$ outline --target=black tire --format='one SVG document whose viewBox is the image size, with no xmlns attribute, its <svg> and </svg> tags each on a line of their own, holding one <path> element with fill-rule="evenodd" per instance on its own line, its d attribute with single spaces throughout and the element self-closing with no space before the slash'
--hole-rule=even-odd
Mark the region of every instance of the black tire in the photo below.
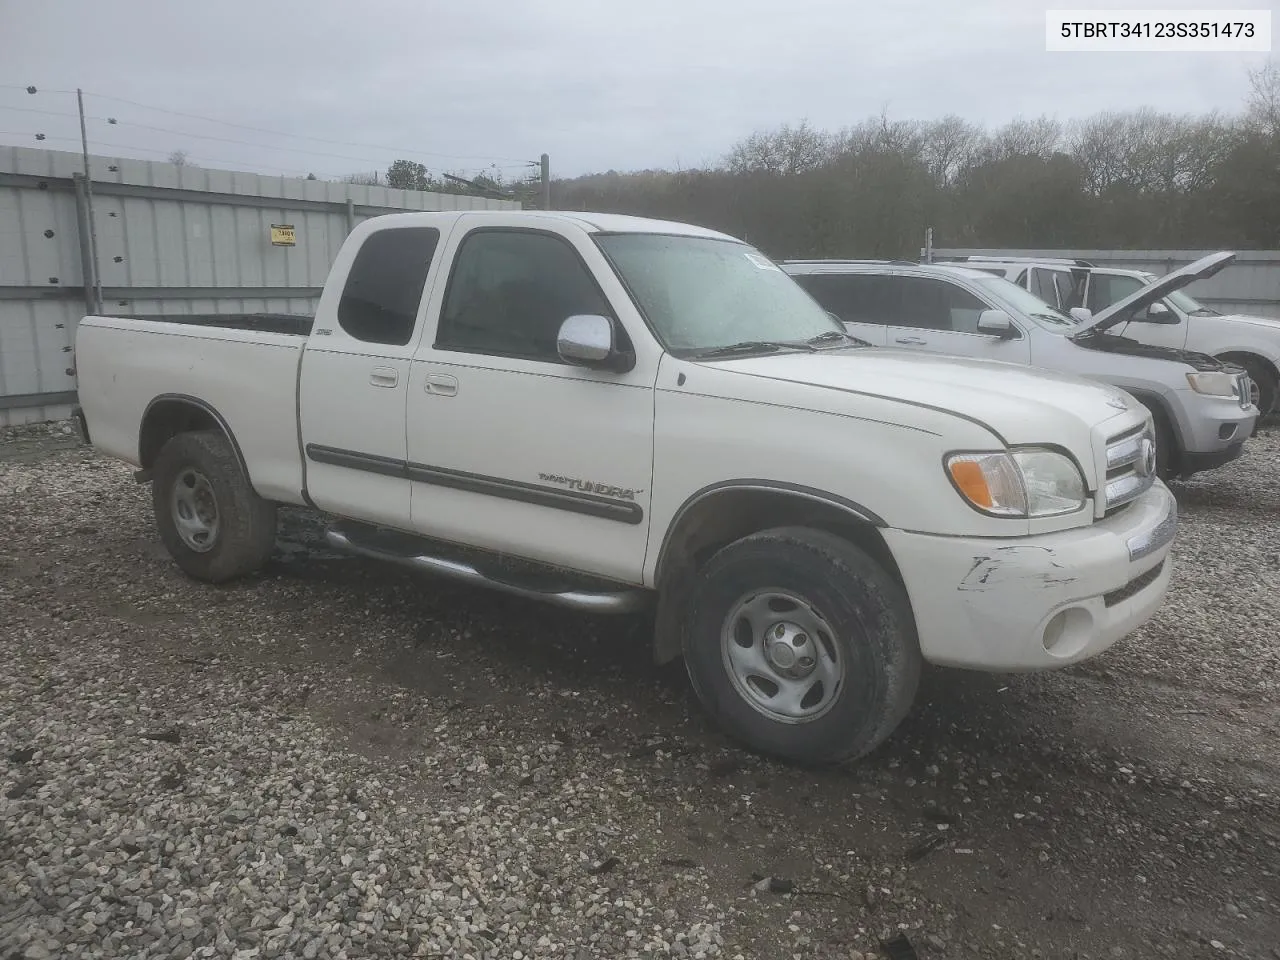
<svg viewBox="0 0 1280 960">
<path fill-rule="evenodd" d="M 259 497 L 252 488 L 228 439 L 219 431 L 202 431 L 178 434 L 163 446 L 152 469 L 153 508 L 162 542 L 181 569 L 196 580 L 218 583 L 255 572 L 265 564 L 274 546 L 276 530 L 276 505 Z M 197 550 L 179 528 L 179 508 L 174 505 L 175 489 L 180 483 L 191 491 L 191 478 L 195 478 L 203 505 L 213 504 L 212 516 L 216 518 Z"/>
<path fill-rule="evenodd" d="M 685 634 L 685 662 L 692 686 L 707 711 L 728 734 L 759 752 L 806 764 L 831 763 L 861 757 L 887 738 L 909 711 L 917 689 L 922 662 L 911 608 L 903 587 L 868 554 L 840 537 L 817 529 L 790 527 L 763 531 L 736 541 L 717 552 L 698 573 L 692 598 L 690 627 Z M 729 662 L 728 622 L 746 596 L 775 595 L 778 590 L 802 599 L 820 620 L 831 625 L 832 635 L 821 642 L 834 645 L 847 668 L 825 713 L 799 722 L 785 722 L 763 713 L 748 697 Z"/>
</svg>

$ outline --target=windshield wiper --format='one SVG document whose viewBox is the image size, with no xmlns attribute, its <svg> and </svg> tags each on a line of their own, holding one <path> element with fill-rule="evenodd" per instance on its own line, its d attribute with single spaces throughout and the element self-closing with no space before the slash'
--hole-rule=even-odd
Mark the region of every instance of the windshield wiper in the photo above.
<svg viewBox="0 0 1280 960">
<path fill-rule="evenodd" d="M 769 353 L 784 349 L 798 349 L 812 352 L 816 348 L 802 341 L 785 341 L 747 340 L 727 345 L 691 351 L 685 355 L 691 359 L 705 359 L 743 354 L 764 352 Z"/>
<path fill-rule="evenodd" d="M 812 347 L 832 343 L 853 344 L 863 346 L 872 346 L 868 342 L 844 332 L 835 330 L 829 330 L 810 338 L 804 342 Z"/>
</svg>

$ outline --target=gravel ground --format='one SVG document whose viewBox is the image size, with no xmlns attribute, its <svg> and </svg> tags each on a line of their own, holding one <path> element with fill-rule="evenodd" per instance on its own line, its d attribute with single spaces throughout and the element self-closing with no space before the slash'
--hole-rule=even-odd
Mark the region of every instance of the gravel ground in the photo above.
<svg viewBox="0 0 1280 960">
<path fill-rule="evenodd" d="M 0 957 L 632 957 L 852 958 L 882 956 L 881 941 L 903 934 L 921 957 L 1280 957 L 1280 561 L 1280 428 L 1261 433 L 1238 463 L 1175 488 L 1183 510 L 1174 587 L 1163 610 L 1146 628 L 1094 662 L 1052 675 L 1004 677 L 936 670 L 926 674 L 917 708 L 891 741 L 856 767 L 810 772 L 741 753 L 703 721 L 679 669 L 651 666 L 640 622 L 587 619 L 333 555 L 318 546 L 316 518 L 288 512 L 274 561 L 259 578 L 219 588 L 184 579 L 157 544 L 147 489 L 52 426 L 0 436 Z"/>
</svg>

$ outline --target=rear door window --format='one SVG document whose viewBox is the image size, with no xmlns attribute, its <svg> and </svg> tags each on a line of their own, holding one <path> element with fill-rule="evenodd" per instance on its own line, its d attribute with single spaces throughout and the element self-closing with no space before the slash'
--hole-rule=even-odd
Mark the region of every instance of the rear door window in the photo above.
<svg viewBox="0 0 1280 960">
<path fill-rule="evenodd" d="M 363 342 L 400 346 L 407 345 L 412 337 L 427 275 L 439 240 L 439 232 L 436 228 L 408 227 L 381 230 L 368 236 L 358 250 L 347 277 L 338 308 L 338 324 L 348 335 Z"/>
</svg>

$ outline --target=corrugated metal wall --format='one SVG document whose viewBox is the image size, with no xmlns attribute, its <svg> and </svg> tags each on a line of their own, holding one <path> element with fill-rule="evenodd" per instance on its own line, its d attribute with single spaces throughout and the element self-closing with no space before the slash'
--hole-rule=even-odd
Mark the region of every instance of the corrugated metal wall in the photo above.
<svg viewBox="0 0 1280 960">
<path fill-rule="evenodd" d="M 1236 261 L 1216 275 L 1188 286 L 1187 292 L 1206 305 L 1225 313 L 1280 318 L 1280 251 L 1237 251 Z M 1162 275 L 1215 251 L 1158 250 L 1016 250 L 947 248 L 933 250 L 934 259 L 968 255 L 1047 257 L 1084 259 L 1101 266 L 1146 271 Z"/>
<path fill-rule="evenodd" d="M 368 217 L 406 210 L 519 209 L 517 202 L 297 179 L 118 158 L 90 156 L 99 274 L 105 313 L 128 314 L 251 312 L 312 313 L 330 265 L 352 224 Z M 0 425 L 66 417 L 76 384 L 71 368 L 75 328 L 86 308 L 73 174 L 82 172 L 82 158 L 75 153 L 0 146 Z M 271 246 L 270 224 L 293 224 L 297 246 Z"/>
</svg>

